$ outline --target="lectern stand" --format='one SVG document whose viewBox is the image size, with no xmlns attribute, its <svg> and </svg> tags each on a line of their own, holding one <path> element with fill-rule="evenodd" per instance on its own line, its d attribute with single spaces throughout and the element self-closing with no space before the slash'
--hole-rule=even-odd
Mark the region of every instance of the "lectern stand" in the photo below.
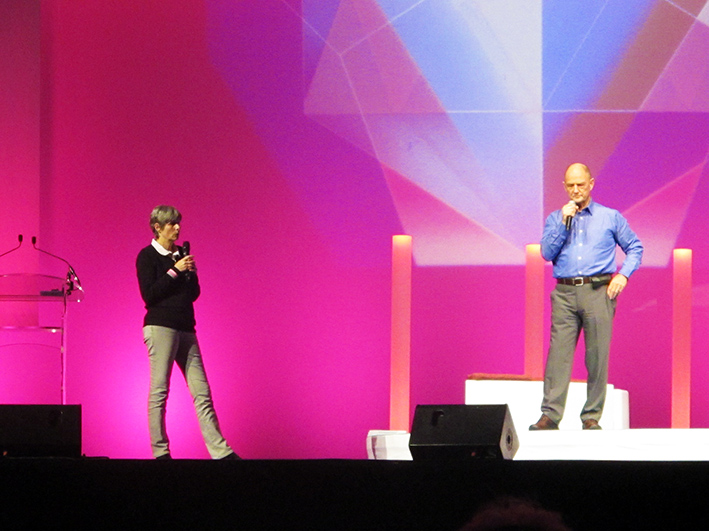
<svg viewBox="0 0 709 531">
<path fill-rule="evenodd" d="M 61 404 L 66 405 L 66 391 L 65 387 L 66 371 L 66 358 L 65 339 L 67 302 L 80 302 L 85 295 L 75 274 L 71 270 L 65 278 L 39 274 L 23 273 L 0 275 L 0 329 L 21 335 L 39 331 L 58 335 L 59 342 L 58 346 L 61 370 L 60 382 Z M 30 342 L 23 342 L 21 337 L 15 344 L 33 344 Z"/>
</svg>

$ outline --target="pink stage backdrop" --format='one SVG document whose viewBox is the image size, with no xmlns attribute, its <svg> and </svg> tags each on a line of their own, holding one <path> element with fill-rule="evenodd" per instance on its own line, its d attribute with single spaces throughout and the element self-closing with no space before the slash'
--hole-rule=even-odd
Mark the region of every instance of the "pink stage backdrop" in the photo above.
<svg viewBox="0 0 709 531">
<path fill-rule="evenodd" d="M 420 403 L 462 403 L 468 373 L 524 373 L 525 244 L 538 242 L 544 217 L 566 201 L 560 180 L 568 162 L 587 161 L 596 177 L 595 199 L 624 212 L 647 246 L 646 260 L 619 301 L 610 369 L 611 383 L 630 392 L 632 427 L 670 427 L 672 299 L 671 248 L 693 248 L 692 427 L 709 427 L 709 352 L 700 337 L 709 324 L 709 243 L 705 213 L 709 210 L 709 8 L 706 1 L 561 2 L 550 0 L 403 1 L 399 0 L 184 0 L 152 2 L 45 0 L 36 14 L 17 19 L 27 2 L 9 2 L 0 42 L 19 42 L 8 20 L 16 21 L 28 53 L 0 54 L 3 97 L 20 92 L 40 106 L 1 104 L 3 138 L 13 137 L 13 156 L 0 152 L 3 206 L 0 212 L 0 252 L 15 245 L 18 233 L 38 236 L 41 247 L 70 260 L 83 282 L 87 299 L 69 307 L 67 397 L 84 408 L 84 453 L 119 458 L 149 458 L 146 412 L 148 364 L 140 333 L 143 310 L 135 276 L 135 256 L 150 240 L 148 213 L 157 203 L 175 204 L 184 214 L 183 233 L 197 258 L 203 294 L 196 304 L 198 330 L 223 432 L 239 453 L 252 458 L 364 458 L 366 431 L 388 427 L 391 305 L 391 235 L 413 235 L 411 370 L 411 408 Z M 48 402 L 59 377 L 1 349 L 3 368 L 0 402 Z M 207 458 L 184 382 L 176 371 L 168 408 L 168 423 L 175 457 Z M 36 256 L 24 248 L 21 263 L 0 260 L 0 267 L 31 268 Z M 64 264 L 49 260 L 38 265 L 52 274 L 64 275 Z M 20 136 L 9 123 L 31 124 L 29 136 Z M 26 207 L 17 203 L 24 194 L 37 199 Z M 550 267 L 546 267 L 546 294 L 552 287 Z M 580 358 L 573 376 L 585 377 Z"/>
</svg>

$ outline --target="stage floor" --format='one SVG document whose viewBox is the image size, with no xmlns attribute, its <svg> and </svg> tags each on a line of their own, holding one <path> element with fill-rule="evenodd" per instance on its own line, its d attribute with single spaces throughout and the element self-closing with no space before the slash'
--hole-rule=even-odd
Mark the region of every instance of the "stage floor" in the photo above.
<svg viewBox="0 0 709 531">
<path fill-rule="evenodd" d="M 520 447 L 514 460 L 593 460 L 616 461 L 709 461 L 709 429 L 628 429 L 626 430 L 574 431 L 554 431 L 540 432 L 518 431 Z"/>
<path fill-rule="evenodd" d="M 275 529 L 340 530 L 427 530 L 456 531 L 487 503 L 510 497 L 526 499 L 562 515 L 568 526 L 576 531 L 703 528 L 709 521 L 705 498 L 709 488 L 709 462 L 566 461 L 509 461 L 492 459 L 439 462 L 354 460 L 318 460 L 284 461 L 251 460 L 219 462 L 176 459 L 172 461 L 45 458 L 41 459 L 0 458 L 0 527 L 3 531 L 38 528 L 160 529 L 271 530 Z"/>
<path fill-rule="evenodd" d="M 614 461 L 709 461 L 709 429 L 636 429 L 583 431 L 579 429 L 538 432 L 531 432 L 527 430 L 516 430 L 519 443 L 519 448 L 514 458 L 515 461 L 545 460 L 570 460 L 587 461 L 591 460 Z M 409 434 L 405 432 L 385 431 L 371 431 L 367 439 L 368 455 L 370 459 L 385 460 L 412 460 L 408 447 Z"/>
</svg>

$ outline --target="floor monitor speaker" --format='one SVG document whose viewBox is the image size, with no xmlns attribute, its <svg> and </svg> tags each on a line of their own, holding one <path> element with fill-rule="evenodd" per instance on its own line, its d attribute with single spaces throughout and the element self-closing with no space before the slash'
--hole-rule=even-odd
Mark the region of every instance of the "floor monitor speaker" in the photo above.
<svg viewBox="0 0 709 531">
<path fill-rule="evenodd" d="M 81 405 L 0 405 L 0 456 L 5 457 L 81 457 Z"/>
<path fill-rule="evenodd" d="M 414 460 L 501 459 L 512 459 L 519 448 L 519 444 L 508 406 L 504 405 L 417 405 L 412 426 L 409 447 Z"/>
</svg>

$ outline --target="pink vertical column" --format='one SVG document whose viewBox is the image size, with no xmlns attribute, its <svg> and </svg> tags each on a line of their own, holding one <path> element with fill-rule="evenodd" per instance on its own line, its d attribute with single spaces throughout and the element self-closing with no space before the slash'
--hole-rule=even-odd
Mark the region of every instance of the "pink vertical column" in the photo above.
<svg viewBox="0 0 709 531">
<path fill-rule="evenodd" d="M 394 235 L 392 241 L 392 299 L 391 344 L 390 430 L 409 430 L 410 401 L 410 344 L 411 298 L 412 249 L 412 237 L 407 235 Z"/>
<path fill-rule="evenodd" d="M 672 336 L 672 391 L 671 428 L 690 428 L 690 415 L 691 411 L 690 398 L 691 368 L 691 316 L 692 294 L 692 249 L 674 249 L 673 253 Z"/>
<path fill-rule="evenodd" d="M 543 327 L 544 305 L 544 259 L 542 258 L 539 244 L 528 244 L 526 248 L 525 283 L 525 336 L 524 359 L 524 374 L 535 379 L 543 379 Z"/>
</svg>

